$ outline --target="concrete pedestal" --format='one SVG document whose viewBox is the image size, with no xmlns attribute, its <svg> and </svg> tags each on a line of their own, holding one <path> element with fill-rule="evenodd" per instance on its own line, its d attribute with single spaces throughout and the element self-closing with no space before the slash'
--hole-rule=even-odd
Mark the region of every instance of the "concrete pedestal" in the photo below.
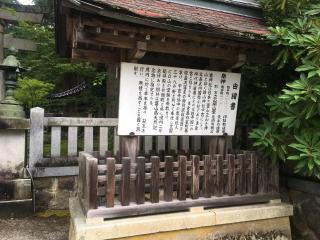
<svg viewBox="0 0 320 240">
<path fill-rule="evenodd" d="M 6 179 L 10 178 L 10 176 L 15 177 L 21 176 L 22 171 L 24 166 L 25 156 L 25 130 L 17 130 L 7 129 L 5 130 L 0 130 L 0 176 L 5 176 Z"/>
<path fill-rule="evenodd" d="M 77 198 L 71 198 L 69 204 L 71 217 L 69 237 L 69 240 L 129 239 L 140 240 L 144 239 L 153 240 L 169 239 L 176 240 L 186 239 L 191 240 L 205 239 L 209 240 L 248 239 L 269 239 L 290 240 L 291 236 L 289 218 L 293 213 L 292 206 L 278 201 L 272 201 L 266 204 L 260 204 L 210 209 L 193 208 L 188 212 L 183 212 L 126 218 L 105 220 L 103 219 L 85 218 Z"/>
<path fill-rule="evenodd" d="M 0 179 L 4 179 L 8 180 L 16 178 L 22 175 L 23 170 L 25 161 L 26 141 L 26 131 L 29 127 L 29 120 L 25 119 L 4 118 L 0 118 Z"/>
</svg>

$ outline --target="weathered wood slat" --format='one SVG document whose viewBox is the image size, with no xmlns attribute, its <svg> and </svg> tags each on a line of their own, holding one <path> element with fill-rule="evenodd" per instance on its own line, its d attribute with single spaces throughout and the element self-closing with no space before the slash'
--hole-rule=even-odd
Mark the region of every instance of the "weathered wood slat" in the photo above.
<svg viewBox="0 0 320 240">
<path fill-rule="evenodd" d="M 151 203 L 158 203 L 159 201 L 159 170 L 160 170 L 159 166 L 160 158 L 157 156 L 152 156 L 151 159 L 151 194 L 150 192 L 151 198 Z"/>
<path fill-rule="evenodd" d="M 193 155 L 191 156 L 192 166 L 192 170 L 191 191 L 191 195 L 192 199 L 196 199 L 200 197 L 200 193 L 199 182 L 200 178 L 199 173 L 200 168 L 199 163 L 200 159 L 199 156 L 195 155 Z"/>
<path fill-rule="evenodd" d="M 100 156 L 104 156 L 106 151 L 108 151 L 108 127 L 100 127 L 99 142 L 99 150 Z"/>
<path fill-rule="evenodd" d="M 188 199 L 184 201 L 177 201 L 167 202 L 163 201 L 156 204 L 132 205 L 125 207 L 119 206 L 112 208 L 100 208 L 96 210 L 91 210 L 86 213 L 88 218 L 95 217 L 112 218 L 130 216 L 152 214 L 167 212 L 173 212 L 187 210 L 191 207 L 200 206 L 214 208 L 229 206 L 234 206 L 239 205 L 261 203 L 267 202 L 270 200 L 279 198 L 279 194 L 255 194 L 253 195 L 250 194 L 241 196 L 237 195 L 230 198 L 229 196 L 219 197 L 204 198 L 192 199 Z"/>
<path fill-rule="evenodd" d="M 143 204 L 145 201 L 145 157 L 137 157 L 137 169 L 136 188 L 136 200 L 137 204 Z"/>
<path fill-rule="evenodd" d="M 169 139 L 169 149 L 172 150 L 177 151 L 178 149 L 178 137 L 176 136 L 170 136 Z"/>
<path fill-rule="evenodd" d="M 251 163 L 250 180 L 251 189 L 250 189 L 252 194 L 256 194 L 258 191 L 258 187 L 257 170 L 257 158 L 255 154 L 253 153 L 251 153 L 250 156 Z"/>
<path fill-rule="evenodd" d="M 201 151 L 201 137 L 199 136 L 192 136 L 191 139 L 191 149 L 195 152 Z"/>
<path fill-rule="evenodd" d="M 165 181 L 164 190 L 164 200 L 167 201 L 172 201 L 173 195 L 173 157 L 171 156 L 166 156 L 165 159 L 165 174 L 164 183 Z"/>
<path fill-rule="evenodd" d="M 84 151 L 88 153 L 92 153 L 93 151 L 93 127 L 85 127 L 84 130 Z"/>
<path fill-rule="evenodd" d="M 204 165 L 204 197 L 209 198 L 211 197 L 211 192 L 213 183 L 212 166 L 211 156 L 207 155 L 205 155 L 204 157 L 203 155 Z"/>
<path fill-rule="evenodd" d="M 223 160 L 222 162 L 223 156 L 221 155 L 216 155 L 217 162 L 216 167 L 217 174 L 216 177 L 216 186 L 217 184 L 215 196 L 217 196 L 219 197 L 223 195 Z"/>
<path fill-rule="evenodd" d="M 51 130 L 51 157 L 60 157 L 61 153 L 61 127 L 52 127 Z"/>
<path fill-rule="evenodd" d="M 78 127 L 82 126 L 87 127 L 95 127 L 93 126 L 100 127 L 104 127 L 117 126 L 118 124 L 118 119 L 116 118 L 82 118 L 62 117 L 46 117 L 46 119 L 44 123 L 46 126 L 71 126 Z"/>
<path fill-rule="evenodd" d="M 261 183 L 259 184 L 260 186 L 260 190 L 262 193 L 266 193 L 268 188 L 268 177 L 267 173 L 268 169 L 267 161 L 266 159 L 262 159 L 259 161 L 259 165 L 261 165 Z"/>
<path fill-rule="evenodd" d="M 152 149 L 153 148 L 152 139 L 153 139 L 152 136 L 145 136 L 144 139 L 144 149 L 145 153 L 149 153 Z"/>
<path fill-rule="evenodd" d="M 235 156 L 231 154 L 227 154 L 228 164 L 228 195 L 231 196 L 235 195 Z"/>
<path fill-rule="evenodd" d="M 186 166 L 187 157 L 185 156 L 178 156 L 178 165 L 179 163 L 178 172 L 178 199 L 181 200 L 186 200 L 187 195 L 186 190 L 187 192 L 187 164 Z"/>
<path fill-rule="evenodd" d="M 114 206 L 115 188 L 115 159 L 113 158 L 107 158 L 106 160 L 106 164 L 108 168 L 107 175 L 106 194 L 106 207 L 112 207 Z"/>
<path fill-rule="evenodd" d="M 77 155 L 78 139 L 78 127 L 69 127 L 68 130 L 68 156 L 75 156 Z"/>
<path fill-rule="evenodd" d="M 157 136 L 156 138 L 156 142 L 157 150 L 158 152 L 162 150 L 165 150 L 165 136 Z"/>
<path fill-rule="evenodd" d="M 43 136 L 44 131 L 43 126 L 44 128 L 44 109 L 37 107 L 36 108 L 32 108 L 30 112 L 30 135 L 29 156 L 29 167 L 32 168 L 34 167 L 36 163 L 40 162 L 43 158 L 43 146 L 44 134 Z"/>
<path fill-rule="evenodd" d="M 119 151 L 120 142 L 120 139 L 117 132 L 117 127 L 114 127 L 114 149 L 113 149 L 115 157 L 118 153 Z"/>
<path fill-rule="evenodd" d="M 239 165 L 240 171 L 239 176 L 240 182 L 239 187 L 239 191 L 240 195 L 241 195 L 245 194 L 246 190 L 246 177 L 245 160 L 245 156 L 244 154 L 240 154 L 238 155 L 239 161 Z"/>
<path fill-rule="evenodd" d="M 122 206 L 126 206 L 129 205 L 130 201 L 130 158 L 124 157 L 122 159 L 122 164 L 123 166 L 122 171 L 121 190 L 121 195 L 120 199 L 121 203 Z"/>
<path fill-rule="evenodd" d="M 87 199 L 88 209 L 96 209 L 97 207 L 97 200 L 98 186 L 97 175 L 98 177 L 97 164 L 98 163 L 97 159 L 90 156 L 86 158 L 86 167 L 87 193 L 88 195 L 86 199 Z"/>
<path fill-rule="evenodd" d="M 187 136 L 182 136 L 181 139 L 181 149 L 185 151 L 185 152 L 189 152 L 190 147 L 190 143 L 189 138 L 191 137 Z"/>
</svg>

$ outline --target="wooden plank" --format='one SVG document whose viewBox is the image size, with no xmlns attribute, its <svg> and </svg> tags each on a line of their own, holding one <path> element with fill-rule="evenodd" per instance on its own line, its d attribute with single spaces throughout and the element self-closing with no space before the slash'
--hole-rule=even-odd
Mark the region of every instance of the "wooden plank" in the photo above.
<svg viewBox="0 0 320 240">
<path fill-rule="evenodd" d="M 235 155 L 231 154 L 227 154 L 228 166 L 228 195 L 230 196 L 234 196 L 235 194 Z"/>
<path fill-rule="evenodd" d="M 78 161 L 79 167 L 78 184 L 78 192 L 80 200 L 82 201 L 83 197 L 84 198 L 86 182 L 86 178 L 85 161 L 85 156 L 82 151 L 81 153 L 80 151 Z"/>
<path fill-rule="evenodd" d="M 273 187 L 272 191 L 278 193 L 279 191 L 279 165 L 278 163 L 274 163 L 273 165 L 272 163 L 271 170 L 271 177 L 273 180 L 273 184 L 271 185 L 273 185 L 272 189 Z"/>
<path fill-rule="evenodd" d="M 107 169 L 106 174 L 107 174 L 106 193 L 106 207 L 114 207 L 115 188 L 115 170 L 116 172 L 115 165 L 115 158 L 107 158 L 106 161 Z"/>
<path fill-rule="evenodd" d="M 84 151 L 88 153 L 92 153 L 93 151 L 93 127 L 85 127 L 84 130 Z"/>
<path fill-rule="evenodd" d="M 255 154 L 253 153 L 251 153 L 250 156 L 250 163 L 251 161 L 250 170 L 250 189 L 252 194 L 254 194 L 258 192 L 258 187 L 257 170 L 257 158 Z"/>
<path fill-rule="evenodd" d="M 187 136 L 182 136 L 181 139 L 181 149 L 185 151 L 186 153 L 189 152 L 190 147 L 190 143 L 189 138 L 191 137 Z"/>
<path fill-rule="evenodd" d="M 97 179 L 98 175 L 98 167 L 97 169 L 98 160 L 95 158 L 91 157 L 87 157 L 86 161 L 87 165 L 86 164 L 87 172 L 87 179 L 86 179 L 88 183 L 87 187 L 88 191 L 88 209 L 96 209 L 97 207 L 97 203 L 98 183 Z"/>
<path fill-rule="evenodd" d="M 130 202 L 130 165 L 131 163 L 130 158 L 126 157 L 123 157 L 122 160 L 122 165 L 121 190 L 120 189 L 121 193 L 120 199 L 122 207 L 123 206 L 128 206 Z"/>
<path fill-rule="evenodd" d="M 200 206 L 208 208 L 216 208 L 221 207 L 242 205 L 262 203 L 266 203 L 273 199 L 277 199 L 280 197 L 279 194 L 256 194 L 254 195 L 248 194 L 243 196 L 237 195 L 231 198 L 228 196 L 218 197 L 204 198 L 200 198 L 192 200 L 188 199 L 184 201 L 161 202 L 157 204 L 131 205 L 126 207 L 100 208 L 96 210 L 90 210 L 86 213 L 88 218 L 95 217 L 102 217 L 107 219 L 121 217 L 134 216 L 141 215 L 162 213 L 167 212 L 173 212 L 187 210 L 191 207 Z"/>
<path fill-rule="evenodd" d="M 107 64 L 105 63 L 111 64 L 115 64 L 120 62 L 120 51 L 111 52 L 109 51 L 99 50 L 101 51 L 95 50 L 81 49 L 77 47 L 78 48 L 72 48 L 72 53 L 71 58 L 77 60 L 85 61 L 89 61 L 95 63 L 100 63 Z"/>
<path fill-rule="evenodd" d="M 151 136 L 144 136 L 144 150 L 147 155 L 153 148 L 152 139 L 154 138 Z"/>
<path fill-rule="evenodd" d="M 107 150 L 108 152 L 108 127 L 100 127 L 99 142 L 99 150 L 100 156 L 104 156 L 106 152 Z"/>
<path fill-rule="evenodd" d="M 117 133 L 117 127 L 115 127 L 114 130 L 114 149 L 113 149 L 115 157 L 117 155 L 119 151 L 120 139 Z"/>
<path fill-rule="evenodd" d="M 216 173 L 217 171 L 216 178 L 217 187 L 215 195 L 219 197 L 223 195 L 223 156 L 221 155 L 215 155 L 216 157 L 217 162 L 216 163 Z"/>
<path fill-rule="evenodd" d="M 215 154 L 218 154 L 218 148 L 217 150 L 218 142 L 218 137 L 216 136 L 210 136 L 209 139 L 209 155 L 212 157 L 214 157 Z"/>
<path fill-rule="evenodd" d="M 25 39 L 15 38 L 10 34 L 5 34 L 4 37 L 4 48 L 5 48 L 9 49 L 13 47 L 18 50 L 31 51 L 37 51 L 37 45 L 34 41 Z"/>
<path fill-rule="evenodd" d="M 242 195 L 246 193 L 246 170 L 245 159 L 245 155 L 243 154 L 238 154 L 239 162 L 240 173 L 239 174 L 239 182 L 240 180 L 239 191 L 240 195 Z"/>
<path fill-rule="evenodd" d="M 191 198 L 194 199 L 198 199 L 200 196 L 199 180 L 200 176 L 199 177 L 200 163 L 199 165 L 200 157 L 197 155 L 191 155 L 190 158 L 192 162 L 192 166 L 191 187 Z"/>
<path fill-rule="evenodd" d="M 211 156 L 209 155 L 205 155 L 204 157 L 203 155 L 204 167 L 204 197 L 209 198 L 211 197 L 211 191 L 213 183 L 213 180 L 211 172 L 212 170 L 212 165 Z"/>
<path fill-rule="evenodd" d="M 259 184 L 260 190 L 262 193 L 266 193 L 268 190 L 268 176 L 267 172 L 268 168 L 268 160 L 264 158 L 259 161 L 259 165 L 261 166 L 261 183 Z"/>
<path fill-rule="evenodd" d="M 178 149 L 178 137 L 176 136 L 169 136 L 169 150 L 172 150 L 177 151 Z"/>
<path fill-rule="evenodd" d="M 61 127 L 52 127 L 51 130 L 51 157 L 60 157 L 61 153 Z"/>
<path fill-rule="evenodd" d="M 171 156 L 165 156 L 165 171 L 164 188 L 164 201 L 172 201 L 173 195 L 173 157 Z"/>
<path fill-rule="evenodd" d="M 186 200 L 187 194 L 186 195 L 187 187 L 187 173 L 186 175 L 187 169 L 186 163 L 187 161 L 187 157 L 185 156 L 178 156 L 178 181 L 177 179 L 178 185 L 178 199 L 181 200 Z"/>
<path fill-rule="evenodd" d="M 160 166 L 159 168 L 160 158 L 157 156 L 152 156 L 151 159 L 151 193 L 150 191 L 151 199 L 151 203 L 158 203 L 159 201 L 159 176 Z"/>
<path fill-rule="evenodd" d="M 136 203 L 139 204 L 143 204 L 145 201 L 145 157 L 137 157 L 137 169 L 136 188 Z"/>
<path fill-rule="evenodd" d="M 237 51 L 230 49 L 221 49 L 213 47 L 204 46 L 196 45 L 193 43 L 186 43 L 181 42 L 178 44 L 174 42 L 168 41 L 163 43 L 158 41 L 151 41 L 153 40 L 147 42 L 147 50 L 151 52 L 157 52 L 191 56 L 196 57 L 194 56 L 209 58 L 229 60 L 233 60 L 237 58 Z M 80 43 L 84 43 L 96 45 L 100 45 L 119 48 L 132 49 L 136 47 L 136 40 L 126 36 L 115 36 L 109 33 L 97 33 L 93 31 L 77 31 L 75 41 Z"/>
<path fill-rule="evenodd" d="M 199 136 L 192 136 L 191 139 L 191 148 L 193 152 L 197 152 L 201 151 L 201 137 Z"/>
<path fill-rule="evenodd" d="M 47 117 L 45 120 L 44 124 L 47 126 L 74 126 L 95 127 L 93 126 L 104 127 L 117 126 L 118 124 L 118 118 L 82 118 L 62 117 Z"/>
<path fill-rule="evenodd" d="M 132 163 L 136 162 L 136 157 L 138 153 L 139 147 L 139 140 L 138 136 L 120 136 L 120 158 L 124 157 L 128 157 L 130 158 Z"/>
<path fill-rule="evenodd" d="M 33 168 L 36 163 L 40 162 L 43 158 L 43 151 L 44 129 L 44 109 L 37 107 L 36 108 L 32 108 L 30 112 L 30 133 L 29 154 L 29 168 Z"/>
<path fill-rule="evenodd" d="M 165 150 L 165 136 L 157 136 L 156 139 L 157 141 L 156 142 L 157 146 L 157 150 L 158 152 L 162 150 Z"/>
<path fill-rule="evenodd" d="M 68 130 L 68 156 L 77 156 L 78 138 L 78 127 L 69 127 Z"/>
</svg>

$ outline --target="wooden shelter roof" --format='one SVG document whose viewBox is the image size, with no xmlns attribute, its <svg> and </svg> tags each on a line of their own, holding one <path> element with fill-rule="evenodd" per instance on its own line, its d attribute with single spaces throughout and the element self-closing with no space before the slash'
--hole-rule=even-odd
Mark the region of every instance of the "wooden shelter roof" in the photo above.
<svg viewBox="0 0 320 240">
<path fill-rule="evenodd" d="M 229 8 L 220 8 L 208 5 L 202 5 L 198 6 L 185 3 L 181 1 L 153 0 L 97 0 L 96 2 L 103 4 L 106 7 L 110 7 L 115 11 L 119 11 L 124 10 L 138 16 L 152 19 L 159 22 L 169 22 L 174 21 L 177 23 L 182 23 L 192 25 L 199 25 L 197 26 L 208 30 L 228 33 L 231 35 L 236 35 L 248 37 L 257 37 L 262 36 L 268 33 L 268 30 L 263 20 L 257 14 L 253 17 L 247 16 L 246 11 L 242 9 L 242 14 L 236 12 Z M 244 9 L 251 8 L 247 6 L 242 8 Z M 234 6 L 235 8 L 239 6 Z"/>
<path fill-rule="evenodd" d="M 148 53 L 165 54 L 194 57 L 227 61 L 229 65 L 238 61 L 240 54 L 246 55 L 246 61 L 264 63 L 270 60 L 270 46 L 266 43 L 264 35 L 269 33 L 261 17 L 261 10 L 254 0 L 217 0 L 213 1 L 205 0 L 115 0 L 57 0 L 56 9 L 56 30 L 57 50 L 60 55 L 74 59 L 104 63 L 116 63 L 122 61 L 132 61 L 141 60 Z"/>
</svg>

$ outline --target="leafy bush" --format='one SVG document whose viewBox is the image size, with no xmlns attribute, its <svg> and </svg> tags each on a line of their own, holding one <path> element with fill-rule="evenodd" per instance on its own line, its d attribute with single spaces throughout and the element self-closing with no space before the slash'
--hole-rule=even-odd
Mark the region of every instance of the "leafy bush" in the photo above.
<svg viewBox="0 0 320 240">
<path fill-rule="evenodd" d="M 295 75 L 295 80 L 290 82 L 291 79 L 288 77 L 286 86 L 280 94 L 268 97 L 269 116 L 262 126 L 254 130 L 250 133 L 250 137 L 255 140 L 254 145 L 266 156 L 272 157 L 274 160 L 279 159 L 295 161 L 295 171 L 310 176 L 314 176 L 320 179 L 320 139 L 319 135 L 320 121 L 320 6 L 319 1 L 305 0 L 263 0 L 262 4 L 264 8 L 268 22 L 274 26 L 270 28 L 271 33 L 267 38 L 276 46 L 281 48 L 277 57 L 274 62 L 280 69 L 287 65 L 295 66 L 295 71 L 290 74 Z"/>
<path fill-rule="evenodd" d="M 19 101 L 26 107 L 29 109 L 33 107 L 46 105 L 45 104 L 47 103 L 47 98 L 50 92 L 54 89 L 54 85 L 50 83 L 48 83 L 32 78 L 24 77 L 26 78 L 19 79 L 18 83 L 17 88 L 15 91 L 15 98 Z"/>
</svg>

